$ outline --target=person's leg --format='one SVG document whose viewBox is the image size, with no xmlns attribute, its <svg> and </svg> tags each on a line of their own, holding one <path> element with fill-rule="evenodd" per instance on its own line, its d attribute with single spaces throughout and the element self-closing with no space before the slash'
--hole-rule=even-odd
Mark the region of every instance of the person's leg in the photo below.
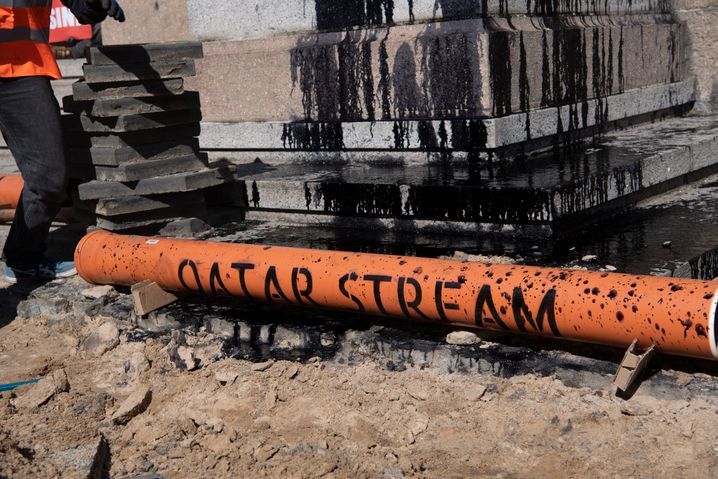
<svg viewBox="0 0 718 479">
<path fill-rule="evenodd" d="M 59 211 L 66 196 L 67 172 L 59 106 L 52 90 L 49 79 L 42 77 L 25 77 L 13 79 L 0 79 L 0 126 L 24 180 L 25 184 L 15 218 L 3 251 L 3 258 L 9 267 L 21 270 L 33 268 L 43 259 L 51 223 Z"/>
</svg>

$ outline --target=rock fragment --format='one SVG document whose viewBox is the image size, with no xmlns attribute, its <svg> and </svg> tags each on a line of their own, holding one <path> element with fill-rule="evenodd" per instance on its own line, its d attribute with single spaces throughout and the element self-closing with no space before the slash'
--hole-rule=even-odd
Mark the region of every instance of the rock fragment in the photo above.
<svg viewBox="0 0 718 479">
<path fill-rule="evenodd" d="M 453 345 L 473 345 L 477 344 L 481 342 L 481 340 L 475 333 L 467 331 L 455 331 L 448 334 L 446 338 L 446 343 Z"/>
<path fill-rule="evenodd" d="M 23 319 L 27 319 L 35 317 L 44 317 L 51 318 L 66 313 L 70 311 L 70 304 L 66 298 L 62 297 L 54 297 L 50 298 L 33 298 L 22 301 L 18 304 L 16 312 L 17 316 Z"/>
<path fill-rule="evenodd" d="M 277 447 L 269 444 L 256 448 L 253 454 L 255 460 L 261 463 L 269 460 L 274 457 L 279 450 Z"/>
<path fill-rule="evenodd" d="M 126 424 L 135 417 L 145 411 L 150 405 L 152 398 L 152 392 L 147 386 L 141 386 L 134 391 L 120 406 L 118 410 L 112 416 L 112 422 L 117 425 L 122 425 Z"/>
<path fill-rule="evenodd" d="M 596 255 L 586 255 L 581 258 L 582 263 L 583 262 L 588 263 L 596 262 L 598 258 Z"/>
<path fill-rule="evenodd" d="M 480 385 L 475 385 L 466 389 L 464 393 L 465 398 L 469 401 L 473 402 L 478 400 L 482 398 L 487 391 L 486 386 Z"/>
<path fill-rule="evenodd" d="M 224 369 L 219 371 L 215 372 L 215 379 L 222 385 L 230 385 L 234 383 L 240 374 L 236 370 L 228 369 Z"/>
<path fill-rule="evenodd" d="M 134 316 L 134 324 L 139 328 L 151 332 L 164 332 L 177 330 L 177 329 L 182 327 L 181 323 L 175 319 L 173 315 L 163 311 L 155 311 L 145 316 Z"/>
<path fill-rule="evenodd" d="M 273 359 L 268 361 L 260 363 L 256 363 L 251 366 L 251 369 L 254 371 L 260 372 L 268 370 L 274 363 Z"/>
<path fill-rule="evenodd" d="M 120 342 L 119 335 L 119 331 L 113 322 L 105 322 L 88 336 L 83 343 L 82 348 L 88 353 L 97 357 L 101 356 L 118 346 Z"/>
<path fill-rule="evenodd" d="M 81 293 L 85 298 L 92 299 L 99 299 L 107 296 L 114 292 L 114 287 L 107 285 L 102 286 L 97 286 L 83 290 Z"/>
<path fill-rule="evenodd" d="M 127 366 L 129 374 L 134 378 L 138 378 L 141 374 L 149 370 L 151 366 L 148 359 L 142 351 L 135 351 L 131 356 Z"/>
<path fill-rule="evenodd" d="M 38 408 L 49 402 L 52 397 L 60 393 L 69 391 L 70 387 L 66 373 L 63 368 L 54 372 L 50 375 L 34 385 L 15 401 L 15 407 L 18 409 L 33 409 Z"/>
<path fill-rule="evenodd" d="M 412 423 L 410 427 L 411 433 L 415 437 L 427 430 L 429 423 L 429 418 L 420 414 Z"/>
<path fill-rule="evenodd" d="M 235 324 L 229 321 L 218 318 L 211 317 L 205 320 L 205 325 L 207 332 L 217 335 L 224 338 L 231 339 L 235 337 Z"/>
<path fill-rule="evenodd" d="M 413 398 L 417 400 L 422 401 L 426 400 L 429 396 L 428 391 L 424 388 L 420 386 L 416 385 L 412 385 L 407 389 L 407 393 Z"/>
<path fill-rule="evenodd" d="M 292 365 L 287 369 L 286 373 L 286 377 L 289 379 L 294 379 L 299 373 L 299 367 L 296 365 Z"/>
<path fill-rule="evenodd" d="M 197 369 L 200 361 L 196 356 L 194 351 L 192 348 L 185 346 L 179 346 L 177 349 L 177 356 L 182 363 L 184 364 L 184 368 L 188 371 L 192 371 Z"/>
<path fill-rule="evenodd" d="M 58 452 L 54 454 L 52 461 L 58 465 L 69 475 L 73 477 L 81 477 L 91 479 L 99 479 L 105 476 L 106 470 L 110 456 L 110 451 L 108 442 L 101 434 L 99 437 L 83 446 Z"/>
</svg>

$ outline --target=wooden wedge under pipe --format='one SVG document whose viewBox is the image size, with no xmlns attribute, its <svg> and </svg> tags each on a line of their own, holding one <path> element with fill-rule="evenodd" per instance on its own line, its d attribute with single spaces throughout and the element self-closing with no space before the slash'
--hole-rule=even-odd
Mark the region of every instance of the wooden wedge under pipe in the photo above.
<svg viewBox="0 0 718 479">
<path fill-rule="evenodd" d="M 96 230 L 81 240 L 75 252 L 76 267 L 81 277 L 93 284 L 130 285 L 149 279 L 169 291 L 187 291 L 210 295 L 229 295 L 253 300 L 342 310 L 408 319 L 428 320 L 487 329 L 511 331 L 611 345 L 626 348 L 637 338 L 641 347 L 653 345 L 665 353 L 711 359 L 718 358 L 716 343 L 716 307 L 718 300 L 718 284 L 706 281 L 534 267 L 278 247 L 118 235 Z"/>
<path fill-rule="evenodd" d="M 19 175 L 0 175 L 0 209 L 16 209 L 19 202 L 20 197 L 24 184 L 22 177 Z"/>
</svg>

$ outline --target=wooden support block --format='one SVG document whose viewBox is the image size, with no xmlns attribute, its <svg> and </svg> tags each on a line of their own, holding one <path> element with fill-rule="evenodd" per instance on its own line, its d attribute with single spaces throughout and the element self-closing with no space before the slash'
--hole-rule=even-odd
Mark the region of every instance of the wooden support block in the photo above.
<svg viewBox="0 0 718 479">
<path fill-rule="evenodd" d="M 132 286 L 131 290 L 133 298 L 135 313 L 140 316 L 146 315 L 158 309 L 168 305 L 179 299 L 185 295 L 168 292 L 164 290 L 153 281 L 147 280 Z"/>
<path fill-rule="evenodd" d="M 639 380 L 642 374 L 650 360 L 656 354 L 655 346 L 652 346 L 642 353 L 638 353 L 638 341 L 635 339 L 626 352 L 614 379 L 614 383 L 619 391 L 625 393 L 637 386 Z"/>
</svg>

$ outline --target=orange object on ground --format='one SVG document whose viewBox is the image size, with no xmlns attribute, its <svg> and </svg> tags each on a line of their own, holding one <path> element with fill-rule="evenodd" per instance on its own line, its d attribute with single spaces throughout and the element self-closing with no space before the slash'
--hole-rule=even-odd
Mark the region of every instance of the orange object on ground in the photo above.
<svg viewBox="0 0 718 479">
<path fill-rule="evenodd" d="M 17 208 L 24 184 L 22 177 L 18 175 L 0 175 L 0 209 L 15 209 Z"/>
<path fill-rule="evenodd" d="M 131 285 L 150 279 L 166 290 L 230 296 L 308 307 L 320 307 L 417 320 L 428 320 L 487 329 L 510 331 L 626 347 L 636 338 L 642 348 L 654 344 L 664 353 L 711 359 L 718 358 L 715 327 L 718 284 L 706 281 L 531 267 L 303 249 L 118 235 L 97 230 L 83 238 L 75 252 L 77 271 L 87 281 L 97 284 Z"/>
</svg>

